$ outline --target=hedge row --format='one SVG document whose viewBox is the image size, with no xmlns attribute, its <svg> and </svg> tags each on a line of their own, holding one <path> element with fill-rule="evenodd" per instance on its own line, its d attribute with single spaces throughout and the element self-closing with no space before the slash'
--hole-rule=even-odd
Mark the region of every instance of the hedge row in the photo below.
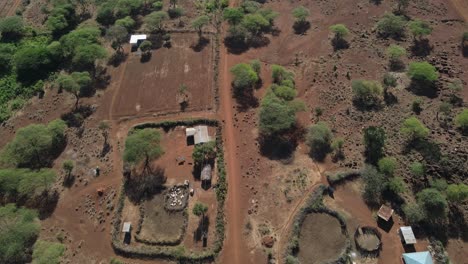
<svg viewBox="0 0 468 264">
<path fill-rule="evenodd" d="M 330 185 L 335 185 L 340 184 L 348 180 L 351 180 L 355 178 L 360 176 L 361 172 L 361 170 L 349 170 L 345 171 L 340 171 L 333 173 L 327 173 L 326 175 L 327 181 L 328 181 Z"/>
<path fill-rule="evenodd" d="M 295 217 L 293 224 L 293 228 L 290 235 L 289 242 L 284 255 L 284 262 L 287 263 L 286 259 L 294 259 L 299 249 L 299 244 L 300 230 L 303 223 L 307 215 L 313 213 L 325 213 L 330 215 L 334 217 L 339 221 L 341 226 L 342 232 L 346 237 L 346 245 L 344 250 L 340 256 L 337 260 L 330 262 L 338 264 L 343 263 L 348 263 L 349 255 L 348 255 L 351 250 L 351 242 L 347 231 L 345 219 L 338 213 L 326 207 L 323 203 L 323 195 L 327 192 L 328 188 L 324 185 L 319 185 L 311 194 L 305 205 L 301 209 Z"/>
<path fill-rule="evenodd" d="M 217 120 L 199 119 L 188 120 L 166 121 L 158 123 L 146 123 L 135 126 L 132 130 L 150 128 L 161 128 L 165 130 L 169 130 L 179 126 L 208 125 L 217 127 L 216 139 L 217 153 L 218 182 L 215 188 L 217 200 L 216 235 L 214 245 L 211 249 L 195 253 L 186 251 L 185 247 L 181 246 L 152 246 L 144 245 L 138 248 L 125 245 L 119 238 L 122 214 L 125 198 L 125 191 L 124 187 L 125 181 L 122 185 L 114 219 L 114 223 L 112 233 L 112 246 L 115 252 L 129 258 L 160 258 L 173 260 L 190 261 L 198 261 L 213 260 L 222 248 L 225 236 L 225 213 L 224 206 L 227 193 L 227 178 L 224 161 L 224 157 L 222 135 L 222 130 Z"/>
</svg>

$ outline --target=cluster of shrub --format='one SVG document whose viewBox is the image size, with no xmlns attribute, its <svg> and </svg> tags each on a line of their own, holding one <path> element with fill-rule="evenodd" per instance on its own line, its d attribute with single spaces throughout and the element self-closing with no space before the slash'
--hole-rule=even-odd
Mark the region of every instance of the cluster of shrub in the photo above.
<svg viewBox="0 0 468 264">
<path fill-rule="evenodd" d="M 247 0 L 242 2 L 241 7 L 225 8 L 224 10 L 223 17 L 225 21 L 227 21 L 230 26 L 228 30 L 228 34 L 225 39 L 225 44 L 234 49 L 245 49 L 246 47 L 265 44 L 264 33 L 272 33 L 274 30 L 274 20 L 279 14 L 269 9 L 262 8 L 262 4 L 266 1 L 262 0 L 257 0 L 255 1 Z"/>
<path fill-rule="evenodd" d="M 37 218 L 47 216 L 55 206 L 59 196 L 54 187 L 57 176 L 55 172 L 48 168 L 57 155 L 62 151 L 66 143 L 65 130 L 67 125 L 61 120 L 55 120 L 46 125 L 31 125 L 18 130 L 14 139 L 1 150 L 0 157 L 0 204 L 5 206 L 0 206 L 0 220 L 3 226 L 0 232 L 0 263 L 23 263 L 31 261 L 45 261 L 49 263 L 59 263 L 59 259 L 65 249 L 62 244 L 42 241 L 36 241 L 40 230 L 40 225 Z M 27 209 L 19 206 L 31 208 Z M 34 244 L 34 254 L 32 252 Z"/>
</svg>

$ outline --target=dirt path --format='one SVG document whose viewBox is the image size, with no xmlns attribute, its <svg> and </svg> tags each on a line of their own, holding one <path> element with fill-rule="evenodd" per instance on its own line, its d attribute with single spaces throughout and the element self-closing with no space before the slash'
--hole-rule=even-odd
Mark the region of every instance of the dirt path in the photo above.
<svg viewBox="0 0 468 264">
<path fill-rule="evenodd" d="M 15 13 L 22 0 L 15 0 L 12 5 L 8 12 L 7 12 L 6 16 L 11 16 L 15 15 Z"/>
<path fill-rule="evenodd" d="M 468 22 L 468 0 L 450 0 L 450 1 L 460 15 L 464 18 L 465 22 Z"/>
</svg>

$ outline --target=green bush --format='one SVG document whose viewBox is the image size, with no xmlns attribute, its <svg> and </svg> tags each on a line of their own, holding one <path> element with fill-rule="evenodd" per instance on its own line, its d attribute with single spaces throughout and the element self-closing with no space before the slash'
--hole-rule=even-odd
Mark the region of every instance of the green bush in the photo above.
<svg viewBox="0 0 468 264">
<path fill-rule="evenodd" d="M 330 31 L 332 31 L 335 35 L 335 37 L 339 39 L 343 39 L 345 37 L 349 34 L 349 31 L 347 27 L 343 24 L 336 24 L 329 27 Z"/>
<path fill-rule="evenodd" d="M 455 118 L 455 122 L 456 126 L 462 130 L 463 132 L 467 132 L 468 130 L 468 109 L 463 109 L 463 111 L 458 114 Z"/>
<path fill-rule="evenodd" d="M 425 174 L 425 168 L 424 164 L 423 164 L 419 162 L 415 162 L 410 165 L 410 172 L 415 176 L 419 178 L 422 178 Z"/>
<path fill-rule="evenodd" d="M 418 140 L 422 140 L 427 138 L 429 134 L 429 129 L 426 127 L 424 125 L 420 120 L 415 117 L 410 117 L 405 120 L 402 125 L 401 130 L 402 134 L 412 141 Z"/>
<path fill-rule="evenodd" d="M 443 194 L 435 189 L 429 188 L 423 190 L 417 194 L 418 203 L 424 210 L 426 215 L 430 221 L 434 221 L 443 220 L 447 217 L 448 210 L 448 206 L 447 201 Z"/>
<path fill-rule="evenodd" d="M 320 160 L 324 158 L 326 154 L 330 151 L 330 144 L 333 136 L 331 131 L 326 123 L 322 122 L 318 122 L 318 123 L 311 126 L 308 131 L 306 138 L 307 145 L 310 147 L 310 155 Z"/>
<path fill-rule="evenodd" d="M 371 166 L 366 166 L 361 173 L 361 177 L 364 182 L 364 188 L 363 197 L 368 203 L 373 204 L 379 204 L 381 201 L 381 196 L 383 191 L 386 186 L 387 180 L 384 175 L 378 172 L 375 167 Z"/>
<path fill-rule="evenodd" d="M 413 203 L 409 204 L 405 204 L 403 207 L 403 210 L 405 217 L 409 224 L 417 224 L 424 220 L 426 216 L 424 211 L 419 204 Z"/>
<path fill-rule="evenodd" d="M 282 84 L 283 82 L 288 80 L 293 82 L 294 84 L 294 74 L 291 72 L 287 70 L 282 66 L 274 64 L 271 67 L 273 82 L 277 84 Z"/>
<path fill-rule="evenodd" d="M 447 188 L 447 197 L 449 201 L 454 202 L 463 202 L 468 199 L 468 185 L 461 183 L 459 184 L 450 184 Z"/>
<path fill-rule="evenodd" d="M 200 165 L 206 162 L 208 162 L 212 160 L 216 157 L 216 145 L 215 141 L 212 141 L 204 143 L 200 144 L 197 144 L 194 148 L 192 155 L 195 164 Z"/>
<path fill-rule="evenodd" d="M 34 124 L 19 129 L 12 141 L 7 144 L 1 152 L 0 159 L 3 163 L 22 166 L 26 166 L 32 168 L 40 168 L 48 164 L 52 158 L 63 145 L 65 142 L 65 131 L 66 125 L 63 120 L 56 120 L 51 122 L 47 126 L 40 124 Z"/>
<path fill-rule="evenodd" d="M 388 181 L 387 186 L 388 190 L 397 195 L 402 193 L 405 192 L 406 188 L 406 187 L 405 183 L 401 177 L 393 177 Z"/>
<path fill-rule="evenodd" d="M 378 161 L 378 167 L 380 172 L 387 176 L 393 176 L 395 171 L 397 168 L 398 164 L 396 158 L 392 157 L 384 157 Z"/>
<path fill-rule="evenodd" d="M 380 35 L 384 37 L 401 38 L 405 33 L 406 21 L 404 17 L 395 15 L 391 13 L 386 13 L 377 23 L 376 27 L 379 34 Z"/>
<path fill-rule="evenodd" d="M 48 242 L 39 240 L 35 243 L 34 247 L 32 264 L 61 264 L 61 257 L 66 249 L 64 245 L 60 243 Z"/>
<path fill-rule="evenodd" d="M 410 21 L 408 25 L 411 32 L 415 38 L 420 38 L 428 35 L 431 34 L 432 30 L 431 26 L 425 21 L 419 20 Z"/>
<path fill-rule="evenodd" d="M 410 63 L 408 73 L 407 73 L 410 78 L 414 81 L 423 82 L 433 82 L 437 80 L 439 76 L 438 72 L 437 72 L 436 68 L 427 62 L 412 62 L 414 63 Z"/>
<path fill-rule="evenodd" d="M 375 106 L 379 104 L 382 99 L 383 93 L 383 89 L 381 85 L 377 81 L 365 80 L 352 80 L 352 88 L 354 96 L 355 101 L 364 106 L 369 107 Z"/>
<path fill-rule="evenodd" d="M 293 127 L 296 122 L 296 112 L 294 108 L 277 97 L 272 93 L 268 93 L 262 101 L 259 115 L 260 121 L 260 133 L 266 136 L 271 136 L 285 131 Z"/>
<path fill-rule="evenodd" d="M 380 127 L 369 126 L 364 131 L 364 140 L 366 156 L 367 160 L 373 163 L 377 162 L 383 154 L 383 149 L 385 144 L 386 136 L 385 130 Z"/>
<path fill-rule="evenodd" d="M 40 232 L 40 223 L 37 218 L 37 213 L 33 210 L 18 208 L 13 204 L 8 204 L 0 208 L 0 221 L 2 224 L 2 228 L 0 228 L 0 263 L 27 263 L 30 256 L 31 249 Z"/>
<path fill-rule="evenodd" d="M 232 85 L 234 89 L 234 95 L 240 95 L 249 90 L 253 88 L 258 81 L 259 77 L 255 70 L 253 69 L 251 65 L 245 63 L 241 63 L 234 66 L 230 70 L 234 77 L 233 82 L 232 80 Z"/>
</svg>

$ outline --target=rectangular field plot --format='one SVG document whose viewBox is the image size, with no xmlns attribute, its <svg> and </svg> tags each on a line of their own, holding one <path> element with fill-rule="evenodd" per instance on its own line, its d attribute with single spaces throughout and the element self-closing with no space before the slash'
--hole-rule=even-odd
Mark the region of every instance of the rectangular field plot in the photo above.
<svg viewBox="0 0 468 264">
<path fill-rule="evenodd" d="M 8 15 L 14 15 L 14 10 L 11 9 L 15 9 L 18 4 L 19 0 L 0 0 L 0 17 L 4 17 Z"/>
<path fill-rule="evenodd" d="M 185 93 L 188 99 L 188 105 L 184 111 L 207 110 L 213 108 L 214 100 L 213 39 L 202 48 L 194 50 L 193 46 L 198 43 L 198 34 L 186 33 L 171 33 L 172 47 L 168 48 L 163 47 L 153 51 L 150 61 L 141 62 L 140 57 L 134 53 L 130 54 L 127 60 L 123 76 L 113 76 L 114 81 L 121 79 L 115 98 L 115 104 L 113 108 L 113 116 L 122 117 L 152 113 L 169 113 L 181 111 L 180 98 L 181 86 L 186 86 Z"/>
</svg>

